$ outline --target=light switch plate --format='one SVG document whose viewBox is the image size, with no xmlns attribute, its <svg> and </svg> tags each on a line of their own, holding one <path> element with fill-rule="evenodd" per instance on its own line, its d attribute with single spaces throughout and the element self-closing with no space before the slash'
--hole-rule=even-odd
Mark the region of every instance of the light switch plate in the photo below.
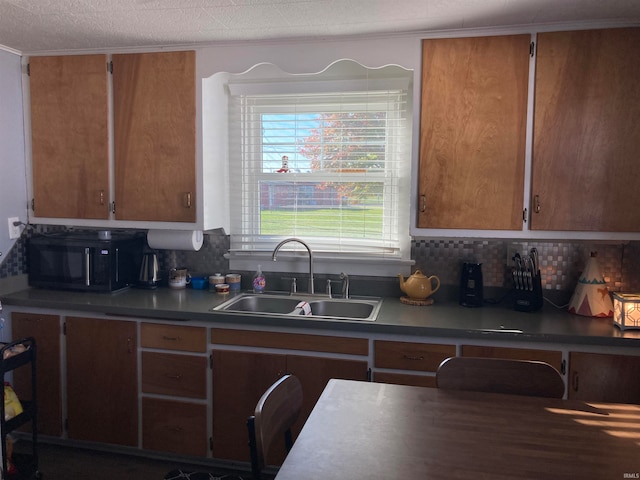
<svg viewBox="0 0 640 480">
<path fill-rule="evenodd" d="M 18 217 L 12 217 L 8 218 L 8 225 L 9 239 L 17 239 L 20 237 L 21 233 L 20 229 L 20 225 L 14 225 L 14 222 L 18 222 L 20 221 Z"/>
</svg>

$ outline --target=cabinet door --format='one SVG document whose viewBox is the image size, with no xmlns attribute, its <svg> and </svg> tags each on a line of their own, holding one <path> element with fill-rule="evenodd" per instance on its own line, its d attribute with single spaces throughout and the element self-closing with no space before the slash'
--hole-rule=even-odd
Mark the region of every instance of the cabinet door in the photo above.
<svg viewBox="0 0 640 480">
<path fill-rule="evenodd" d="M 36 342 L 37 351 L 36 358 L 36 380 L 38 411 L 38 433 L 58 437 L 62 434 L 61 378 L 60 318 L 55 315 L 48 315 L 14 312 L 11 317 L 12 325 L 12 339 L 16 340 L 27 337 L 33 337 Z M 31 369 L 20 368 L 13 372 L 13 386 L 20 399 L 32 399 L 31 392 Z"/>
<path fill-rule="evenodd" d="M 286 372 L 286 355 L 218 350 L 213 349 L 213 457 L 242 461 L 249 461 L 248 436 L 246 424 L 248 417 L 253 414 L 256 404 L 265 391 Z"/>
<path fill-rule="evenodd" d="M 330 379 L 335 378 L 366 381 L 368 376 L 368 365 L 366 361 L 360 360 L 349 360 L 321 357 L 294 355 L 287 355 L 287 372 L 296 376 L 301 382 L 303 394 L 303 404 L 301 414 L 293 429 L 294 437 L 298 434 Z"/>
<path fill-rule="evenodd" d="M 31 130 L 32 168 L 34 215 L 41 217 L 93 219 L 107 219 L 109 215 L 109 165 L 107 59 L 106 55 L 76 55 L 49 57 L 31 57 L 29 61 L 30 69 Z"/>
<path fill-rule="evenodd" d="M 195 166 L 196 162 L 195 115 L 195 51 L 113 55 L 114 138 L 115 146 L 116 218 L 120 220 L 136 220 L 182 222 L 194 222 L 196 218 L 195 205 Z"/>
<path fill-rule="evenodd" d="M 532 167 L 532 209 L 531 228 L 538 230 L 609 231 L 640 231 L 640 209 L 633 207 L 640 204 L 640 191 L 637 187 L 637 162 L 640 149 L 640 72 L 637 49 L 640 43 L 640 28 L 538 33 L 536 70 L 534 136 Z"/>
<path fill-rule="evenodd" d="M 607 402 L 640 404 L 640 365 L 640 356 L 633 356 L 570 352 L 569 361 L 569 381 L 568 398 L 573 399 L 596 402 Z"/>
<path fill-rule="evenodd" d="M 448 228 L 521 230 L 524 192 L 525 143 L 530 35 L 510 36 L 423 40 L 423 47 L 418 222 L 419 228 Z"/>
<path fill-rule="evenodd" d="M 67 389 L 68 415 L 68 437 L 74 439 L 133 446 L 138 446 L 138 398 L 137 379 L 136 326 L 135 322 L 68 317 L 66 323 Z"/>
</svg>

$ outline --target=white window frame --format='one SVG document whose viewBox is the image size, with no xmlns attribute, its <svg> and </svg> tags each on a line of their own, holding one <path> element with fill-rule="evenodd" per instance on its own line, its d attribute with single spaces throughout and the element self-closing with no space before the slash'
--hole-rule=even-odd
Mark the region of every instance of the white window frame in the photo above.
<svg viewBox="0 0 640 480">
<path fill-rule="evenodd" d="M 315 271 L 319 273 L 346 273 L 360 275 L 385 276 L 408 273 L 413 262 L 410 258 L 410 247 L 409 196 L 410 190 L 412 113 L 410 79 L 406 84 L 402 93 L 408 103 L 403 118 L 406 123 L 402 132 L 405 137 L 399 141 L 397 135 L 387 135 L 388 150 L 395 157 L 382 172 L 350 173 L 331 174 L 327 172 L 287 173 L 287 180 L 298 182 L 333 182 L 348 181 L 383 182 L 386 193 L 395 188 L 395 195 L 384 195 L 383 210 L 383 240 L 366 240 L 345 237 L 332 239 L 341 247 L 331 251 L 326 241 L 319 241 L 322 237 L 295 235 L 308 243 L 314 251 Z M 231 235 L 230 268 L 236 270 L 254 270 L 259 262 L 266 271 L 306 272 L 306 250 L 297 247 L 292 255 L 284 249 L 278 256 L 278 263 L 271 262 L 271 254 L 276 244 L 288 236 L 274 236 L 260 235 L 259 241 L 254 241 L 260 229 L 260 199 L 258 186 L 261 180 L 283 180 L 278 174 L 264 173 L 262 167 L 262 148 L 257 138 L 262 139 L 259 119 L 263 113 L 274 113 L 274 108 L 262 108 L 259 103 L 255 106 L 245 107 L 253 118 L 249 123 L 255 131 L 247 133 L 254 136 L 248 144 L 260 147 L 247 155 L 245 142 L 241 140 L 243 153 L 234 155 L 233 143 L 239 140 L 232 134 L 230 138 L 230 173 L 232 179 L 241 179 L 242 189 L 231 202 Z M 318 109 L 293 108 L 283 104 L 282 113 L 317 113 Z M 362 111 L 362 91 L 350 94 L 357 107 L 353 111 Z M 399 148 L 392 142 L 403 142 L 401 163 L 396 160 Z M 389 96 L 398 96 L 393 88 L 385 88 Z M 382 246 L 389 241 L 390 231 L 395 244 Z M 326 85 L 318 90 L 335 88 L 334 80 L 331 86 Z M 313 82 L 316 88 L 321 83 L 314 77 Z M 397 79 L 385 83 L 397 85 Z M 232 180 L 233 188 L 238 188 L 236 182 Z M 347 82 L 352 90 L 353 82 Z M 287 245 L 294 248 L 295 242 Z M 344 98 L 351 98 L 347 92 Z M 376 106 L 375 100 L 369 106 Z"/>
</svg>

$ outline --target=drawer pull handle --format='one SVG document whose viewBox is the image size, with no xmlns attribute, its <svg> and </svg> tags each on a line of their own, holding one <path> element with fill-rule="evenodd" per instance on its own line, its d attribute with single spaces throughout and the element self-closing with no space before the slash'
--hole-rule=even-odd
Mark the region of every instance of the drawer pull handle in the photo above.
<svg viewBox="0 0 640 480">
<path fill-rule="evenodd" d="M 182 378 L 183 377 L 179 374 L 165 374 L 166 377 L 172 379 L 178 380 Z"/>
<path fill-rule="evenodd" d="M 407 354 L 403 355 L 403 358 L 409 360 L 415 360 L 420 361 L 424 360 L 424 356 L 418 356 L 406 355 Z"/>
<path fill-rule="evenodd" d="M 183 428 L 178 426 L 166 426 L 166 430 L 167 429 L 174 432 L 182 432 L 183 430 Z"/>
<path fill-rule="evenodd" d="M 163 340 L 172 341 L 178 341 L 182 339 L 179 337 L 171 337 L 164 335 L 162 336 Z"/>
</svg>

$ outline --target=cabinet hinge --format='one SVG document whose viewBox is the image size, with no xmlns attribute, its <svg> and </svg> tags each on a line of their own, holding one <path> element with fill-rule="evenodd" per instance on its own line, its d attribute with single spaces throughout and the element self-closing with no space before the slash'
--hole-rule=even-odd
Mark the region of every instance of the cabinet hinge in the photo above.
<svg viewBox="0 0 640 480">
<path fill-rule="evenodd" d="M 209 356 L 209 368 L 212 369 L 213 369 L 213 356 L 211 353 Z"/>
<path fill-rule="evenodd" d="M 30 76 L 30 64 L 29 62 L 26 66 L 26 70 L 27 76 Z"/>
<path fill-rule="evenodd" d="M 110 61 L 108 62 L 107 63 L 107 71 L 111 74 L 113 74 L 113 63 L 114 62 Z"/>
<path fill-rule="evenodd" d="M 111 213 L 115 214 L 116 210 L 115 200 L 109 204 L 109 209 Z"/>
<path fill-rule="evenodd" d="M 529 209 L 525 208 L 523 210 L 523 215 L 522 220 L 523 218 L 523 223 L 527 223 L 528 215 L 528 210 Z"/>
<path fill-rule="evenodd" d="M 212 453 L 213 451 L 213 441 L 212 437 L 209 437 L 209 449 Z"/>
<path fill-rule="evenodd" d="M 31 208 L 30 209 L 35 213 L 35 201 L 33 197 L 30 202 L 27 202 L 27 209 Z"/>
<path fill-rule="evenodd" d="M 66 331 L 66 322 L 63 322 L 62 329 L 63 336 L 64 334 L 65 336 L 67 332 Z"/>
<path fill-rule="evenodd" d="M 530 49 L 529 53 L 530 57 L 534 57 L 535 53 L 535 42 L 531 42 L 530 45 Z"/>
<path fill-rule="evenodd" d="M 564 375 L 566 375 L 566 361 L 564 358 L 561 363 L 561 373 Z"/>
</svg>

